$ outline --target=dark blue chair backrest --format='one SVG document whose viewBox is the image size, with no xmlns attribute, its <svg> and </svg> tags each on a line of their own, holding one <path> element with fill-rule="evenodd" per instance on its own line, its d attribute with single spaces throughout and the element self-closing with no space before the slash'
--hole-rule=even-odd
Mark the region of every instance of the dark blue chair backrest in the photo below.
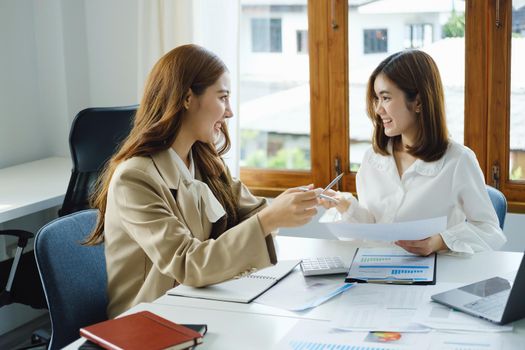
<svg viewBox="0 0 525 350">
<path fill-rule="evenodd" d="M 507 211 L 507 202 L 504 194 L 495 188 L 488 185 L 486 187 L 490 199 L 492 203 L 498 217 L 499 223 L 500 228 L 503 230 L 506 215 Z"/>
<path fill-rule="evenodd" d="M 91 246 L 80 245 L 95 227 L 98 212 L 94 210 L 84 210 L 57 219 L 42 227 L 37 234 L 35 241 L 35 255 L 51 318 L 52 332 L 49 349 L 60 349 L 75 340 L 79 337 L 79 328 L 102 321 L 107 319 L 106 309 L 107 305 L 107 276 L 103 245 Z"/>
<path fill-rule="evenodd" d="M 88 108 L 79 112 L 72 123 L 69 138 L 70 149 L 73 166 L 70 181 L 65 196 L 62 207 L 59 211 L 59 217 L 78 211 L 90 208 L 89 199 L 94 189 L 95 184 L 104 166 L 117 150 L 125 138 L 129 135 L 138 106 L 117 107 Z"/>
</svg>

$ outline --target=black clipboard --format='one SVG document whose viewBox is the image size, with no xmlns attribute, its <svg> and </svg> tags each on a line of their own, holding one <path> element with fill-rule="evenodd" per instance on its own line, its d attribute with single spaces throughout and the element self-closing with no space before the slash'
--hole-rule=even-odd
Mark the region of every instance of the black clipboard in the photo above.
<svg viewBox="0 0 525 350">
<path fill-rule="evenodd" d="M 355 253 L 350 267 L 347 275 L 345 278 L 345 283 L 369 283 L 390 284 L 413 285 L 436 285 L 437 258 L 437 253 L 433 253 L 433 259 L 429 261 L 431 261 L 433 265 L 433 269 L 432 280 L 419 280 L 416 278 L 395 278 L 388 275 L 371 277 L 367 278 L 362 278 L 362 276 L 351 275 L 354 264 L 360 264 L 356 260 L 359 251 L 359 247 Z M 377 248 L 370 248 L 371 251 Z M 427 257 L 420 257 L 423 258 L 429 258 Z M 418 258 L 415 255 L 414 258 Z M 378 265 L 379 268 L 382 265 Z"/>
</svg>

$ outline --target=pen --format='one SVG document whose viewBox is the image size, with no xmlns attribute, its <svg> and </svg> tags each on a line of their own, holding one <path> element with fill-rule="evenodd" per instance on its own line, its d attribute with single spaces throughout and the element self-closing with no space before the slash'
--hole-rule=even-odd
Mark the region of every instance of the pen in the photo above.
<svg viewBox="0 0 525 350">
<path fill-rule="evenodd" d="M 344 174 L 345 173 L 341 173 L 335 178 L 325 187 L 321 193 L 322 194 L 335 185 Z"/>
<path fill-rule="evenodd" d="M 340 202 L 337 199 L 323 194 L 325 192 L 336 184 L 339 180 L 344 174 L 345 173 L 341 173 L 328 184 L 321 192 L 318 196 L 319 197 L 336 203 Z M 303 191 L 309 191 L 310 189 L 306 187 L 302 186 L 297 188 Z"/>
<path fill-rule="evenodd" d="M 319 194 L 318 196 L 326 200 L 328 200 L 336 203 L 340 202 L 337 199 L 323 194 Z M 299 190 L 305 191 L 309 191 L 310 189 L 306 187 L 300 186 L 302 187 L 298 187 Z"/>
</svg>

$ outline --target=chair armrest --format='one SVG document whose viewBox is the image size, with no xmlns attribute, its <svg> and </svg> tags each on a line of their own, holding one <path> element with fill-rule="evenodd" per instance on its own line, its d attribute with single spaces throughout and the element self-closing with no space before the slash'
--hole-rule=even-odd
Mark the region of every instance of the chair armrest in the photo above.
<svg viewBox="0 0 525 350">
<path fill-rule="evenodd" d="M 29 239 L 34 237 L 34 234 L 28 231 L 20 230 L 9 229 L 7 230 L 0 230 L 0 235 L 5 235 L 18 237 L 18 241 L 17 246 L 23 248 L 26 246 Z"/>
</svg>

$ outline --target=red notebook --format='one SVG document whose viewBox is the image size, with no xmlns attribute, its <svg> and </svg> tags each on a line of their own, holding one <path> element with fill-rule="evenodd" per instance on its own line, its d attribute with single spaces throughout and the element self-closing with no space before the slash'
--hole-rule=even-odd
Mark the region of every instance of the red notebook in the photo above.
<svg viewBox="0 0 525 350">
<path fill-rule="evenodd" d="M 105 321 L 89 326 L 80 329 L 80 335 L 97 344 L 106 349 L 116 350 L 123 349 L 127 350 L 142 349 L 160 350 L 165 349 L 175 350 L 184 349 L 202 343 L 202 335 L 193 330 L 172 322 L 147 311 L 144 311 Z"/>
</svg>

